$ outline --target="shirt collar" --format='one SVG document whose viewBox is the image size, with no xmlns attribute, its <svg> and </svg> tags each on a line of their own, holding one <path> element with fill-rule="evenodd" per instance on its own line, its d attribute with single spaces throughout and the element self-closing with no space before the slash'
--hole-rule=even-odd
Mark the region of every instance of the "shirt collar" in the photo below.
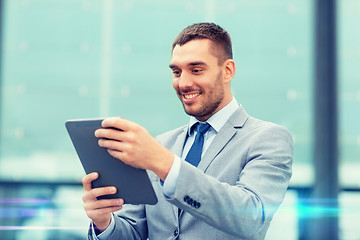
<svg viewBox="0 0 360 240">
<path fill-rule="evenodd" d="M 238 107 L 238 103 L 234 97 L 232 101 L 208 119 L 207 121 L 211 126 L 210 130 L 211 129 L 215 129 L 216 133 L 220 131 L 220 130 L 225 124 Z M 198 122 L 199 122 L 195 117 L 191 116 L 190 115 L 190 119 L 188 127 L 188 133 L 189 137 L 191 134 L 191 130 L 192 126 Z"/>
</svg>

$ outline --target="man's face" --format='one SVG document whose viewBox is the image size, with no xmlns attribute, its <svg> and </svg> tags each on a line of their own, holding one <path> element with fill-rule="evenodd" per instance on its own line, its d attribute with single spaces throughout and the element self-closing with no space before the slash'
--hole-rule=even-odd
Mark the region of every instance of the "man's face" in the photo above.
<svg viewBox="0 0 360 240">
<path fill-rule="evenodd" d="M 206 39 L 202 39 L 200 40 L 192 40 L 182 46 L 176 45 L 173 50 L 170 66 L 173 72 L 173 86 L 178 96 L 182 103 L 186 113 L 195 117 L 201 121 L 205 121 L 227 104 L 224 99 L 228 94 L 225 89 L 225 85 L 223 79 L 223 73 L 224 65 L 218 65 L 218 59 L 214 54 L 214 50 L 211 50 L 212 44 L 210 40 Z"/>
</svg>

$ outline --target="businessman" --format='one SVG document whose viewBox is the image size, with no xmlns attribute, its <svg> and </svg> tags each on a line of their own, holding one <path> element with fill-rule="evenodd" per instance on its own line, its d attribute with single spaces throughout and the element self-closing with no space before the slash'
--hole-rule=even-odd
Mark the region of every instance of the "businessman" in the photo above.
<svg viewBox="0 0 360 240">
<path fill-rule="evenodd" d="M 121 199 L 97 200 L 96 197 L 117 192 L 114 187 L 91 189 L 91 182 L 98 177 L 98 173 L 91 173 L 83 178 L 84 193 L 83 198 L 85 211 L 92 221 L 88 236 L 89 239 L 207 239 L 263 239 L 274 214 L 284 197 L 291 174 L 293 148 L 291 136 L 286 129 L 275 124 L 259 120 L 249 116 L 232 95 L 230 84 L 235 74 L 236 67 L 232 55 L 231 39 L 228 33 L 218 25 L 211 23 L 199 23 L 186 27 L 173 42 L 170 68 L 173 73 L 173 87 L 190 119 L 187 125 L 165 133 L 154 139 L 144 128 L 133 122 L 120 118 L 105 119 L 102 123 L 103 128 L 96 131 L 100 146 L 106 148 L 111 155 L 126 163 L 135 167 L 149 170 L 151 180 L 158 198 L 157 205 L 128 205 Z"/>
</svg>

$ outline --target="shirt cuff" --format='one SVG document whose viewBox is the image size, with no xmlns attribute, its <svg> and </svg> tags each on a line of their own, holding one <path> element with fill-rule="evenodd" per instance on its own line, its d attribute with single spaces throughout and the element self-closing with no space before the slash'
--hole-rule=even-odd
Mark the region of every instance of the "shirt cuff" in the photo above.
<svg viewBox="0 0 360 240">
<path fill-rule="evenodd" d="M 94 228 L 95 227 L 93 222 L 91 222 L 92 226 L 92 237 L 97 240 L 103 240 L 108 239 L 114 230 L 115 229 L 114 216 L 112 212 L 111 216 L 111 220 L 109 226 L 102 232 L 97 236 L 96 235 Z"/>
<path fill-rule="evenodd" d="M 175 157 L 171 168 L 163 184 L 161 184 L 163 187 L 163 193 L 169 198 L 173 196 L 175 192 L 178 178 L 180 170 L 181 162 L 181 158 L 175 155 Z"/>
</svg>

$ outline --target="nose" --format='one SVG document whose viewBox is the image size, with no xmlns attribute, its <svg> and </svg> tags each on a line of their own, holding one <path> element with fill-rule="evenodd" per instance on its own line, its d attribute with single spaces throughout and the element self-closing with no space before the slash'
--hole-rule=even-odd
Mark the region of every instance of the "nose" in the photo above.
<svg viewBox="0 0 360 240">
<path fill-rule="evenodd" d="M 193 82 L 190 75 L 185 72 L 183 72 L 180 77 L 179 77 L 177 81 L 178 81 L 178 85 L 179 89 L 184 90 L 185 90 L 189 89 L 193 87 Z"/>
</svg>

